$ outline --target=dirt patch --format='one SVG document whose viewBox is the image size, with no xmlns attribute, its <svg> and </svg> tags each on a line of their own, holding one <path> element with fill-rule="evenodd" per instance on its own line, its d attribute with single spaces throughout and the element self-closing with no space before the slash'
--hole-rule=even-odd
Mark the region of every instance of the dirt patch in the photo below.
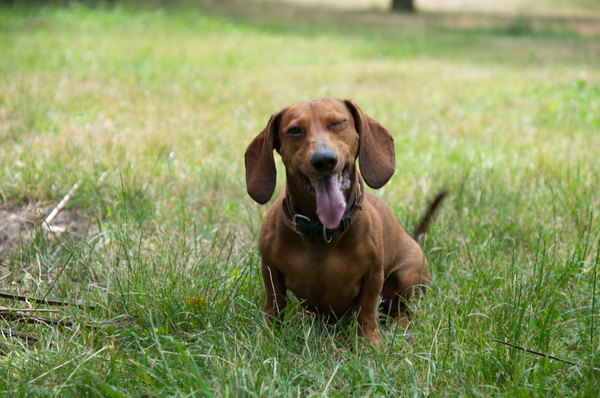
<svg viewBox="0 0 600 398">
<path fill-rule="evenodd" d="M 99 231 L 95 223 L 90 223 L 90 218 L 84 214 L 83 209 L 78 207 L 67 209 L 63 209 L 51 222 L 49 226 L 45 224 L 43 220 L 52 212 L 55 206 L 41 206 L 31 203 L 23 206 L 11 205 L 0 205 L 0 256 L 4 255 L 18 248 L 22 242 L 26 242 L 30 241 L 32 237 L 42 229 L 48 232 L 49 239 L 54 239 L 62 237 L 68 239 L 80 239 L 84 237 L 86 233 L 93 236 Z"/>
</svg>

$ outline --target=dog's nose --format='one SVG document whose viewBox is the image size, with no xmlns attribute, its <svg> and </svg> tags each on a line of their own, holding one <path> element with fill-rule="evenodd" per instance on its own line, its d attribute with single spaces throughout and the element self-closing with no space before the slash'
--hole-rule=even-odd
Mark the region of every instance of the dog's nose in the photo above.
<svg viewBox="0 0 600 398">
<path fill-rule="evenodd" d="M 329 172 L 334 169 L 337 164 L 338 160 L 336 153 L 331 150 L 327 149 L 315 153 L 311 158 L 311 163 L 314 169 L 321 173 Z"/>
</svg>

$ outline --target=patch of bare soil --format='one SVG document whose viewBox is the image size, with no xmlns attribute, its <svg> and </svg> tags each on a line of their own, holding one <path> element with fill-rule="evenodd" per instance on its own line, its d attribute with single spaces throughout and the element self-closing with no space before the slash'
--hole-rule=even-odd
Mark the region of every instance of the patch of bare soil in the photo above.
<svg viewBox="0 0 600 398">
<path fill-rule="evenodd" d="M 82 208 L 78 207 L 63 210 L 54 217 L 48 225 L 44 222 L 55 206 L 41 206 L 31 203 L 23 206 L 11 205 L 0 205 L 0 257 L 18 248 L 22 242 L 27 242 L 41 230 L 47 231 L 49 239 L 63 238 L 76 240 L 81 239 L 87 234 L 92 236 L 98 233 L 98 229 L 95 223 L 90 221 L 89 217 L 85 215 Z"/>
</svg>

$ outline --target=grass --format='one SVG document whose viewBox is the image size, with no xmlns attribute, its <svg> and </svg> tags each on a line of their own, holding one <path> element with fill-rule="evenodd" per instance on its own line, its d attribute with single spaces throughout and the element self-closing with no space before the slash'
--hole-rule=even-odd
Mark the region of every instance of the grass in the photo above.
<svg viewBox="0 0 600 398">
<path fill-rule="evenodd" d="M 452 1 L 444 0 L 415 0 L 414 4 L 419 12 L 446 11 L 461 13 L 470 12 L 497 14 L 513 14 L 571 16 L 597 14 L 600 10 L 600 5 L 593 0 L 579 0 L 566 2 L 558 0 L 507 0 L 502 2 L 469 0 Z M 339 8 L 365 10 L 390 10 L 391 1 L 383 0 L 354 0 L 350 1 L 336 0 L 328 0 L 319 2 L 318 0 L 251 0 L 272 3 L 278 2 L 295 4 L 303 6 L 320 5 L 332 8 Z"/>
<path fill-rule="evenodd" d="M 0 10 L 0 197 L 4 205 L 58 202 L 79 178 L 84 182 L 69 206 L 83 209 L 99 231 L 76 241 L 35 233 L 12 252 L 2 254 L 2 291 L 97 305 L 95 310 L 62 307 L 58 316 L 74 319 L 74 327 L 24 325 L 2 319 L 2 327 L 32 334 L 41 340 L 32 346 L 19 339 L 0 337 L 0 392 L 9 396 L 598 396 L 600 373 L 582 366 L 600 366 L 598 300 L 600 172 L 600 83 L 598 37 L 533 26 L 515 33 L 510 27 L 448 28 L 431 22 L 403 24 L 404 15 L 380 24 L 356 22 L 353 12 L 325 11 L 259 4 L 226 2 L 161 8 L 101 7 L 5 7 Z M 280 331 L 267 328 L 261 321 L 263 295 L 256 241 L 264 209 L 246 195 L 242 159 L 245 148 L 274 112 L 294 102 L 321 96 L 351 98 L 394 133 L 397 153 L 397 172 L 389 184 L 378 192 L 410 232 L 435 192 L 447 186 L 451 193 L 424 243 L 434 279 L 429 294 L 416 304 L 414 321 L 408 329 L 383 332 L 381 348 L 356 348 L 353 320 L 335 322 L 309 316 L 290 298 L 295 308 Z M 492 337 L 582 364 L 573 366 L 532 355 L 489 341 Z M 278 190 L 284 185 L 280 164 Z M 2 306 L 26 306 L 4 300 Z"/>
</svg>

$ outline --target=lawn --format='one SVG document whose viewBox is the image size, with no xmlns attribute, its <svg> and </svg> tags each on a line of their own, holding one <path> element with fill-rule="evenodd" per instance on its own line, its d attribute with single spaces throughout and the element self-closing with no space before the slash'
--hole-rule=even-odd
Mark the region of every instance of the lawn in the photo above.
<svg viewBox="0 0 600 398">
<path fill-rule="evenodd" d="M 126 2 L 110 6 L 0 6 L 0 291 L 9 294 L 0 300 L 0 391 L 7 396 L 358 396 L 600 396 L 600 361 L 600 238 L 600 31 L 578 30 L 578 20 L 560 22 L 535 16 L 468 16 L 470 22 L 436 11 L 394 16 L 380 10 L 317 9 L 302 5 L 227 0 L 163 7 L 135 7 Z M 352 319 L 336 322 L 306 313 L 290 294 L 292 310 L 280 329 L 270 329 L 262 321 L 263 291 L 256 242 L 265 206 L 258 206 L 245 192 L 243 155 L 247 145 L 265 126 L 271 114 L 294 102 L 325 96 L 354 99 L 363 111 L 387 127 L 396 140 L 397 171 L 389 183 L 377 192 L 410 232 L 436 193 L 447 188 L 450 193 L 423 243 L 433 277 L 431 291 L 414 305 L 412 322 L 406 330 L 384 327 L 377 349 L 356 340 Z M 77 182 L 63 211 L 50 222 L 42 222 Z M 60 301 L 71 305 L 15 301 L 9 295 Z M 572 364 L 522 351 L 492 339 L 552 355 Z M 282 163 L 278 160 L 277 194 L 284 185 Z M 585 14 L 590 1 L 581 0 L 580 12 Z"/>
</svg>

